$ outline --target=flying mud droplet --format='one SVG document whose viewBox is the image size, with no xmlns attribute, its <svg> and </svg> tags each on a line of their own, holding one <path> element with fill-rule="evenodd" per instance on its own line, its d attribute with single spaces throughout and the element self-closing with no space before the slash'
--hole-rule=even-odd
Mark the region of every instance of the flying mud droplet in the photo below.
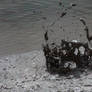
<svg viewBox="0 0 92 92">
<path fill-rule="evenodd" d="M 67 13 L 68 12 L 63 12 L 60 17 L 64 17 Z"/>
<path fill-rule="evenodd" d="M 71 3 L 70 6 L 77 6 L 77 4 L 73 3 Z"/>
</svg>

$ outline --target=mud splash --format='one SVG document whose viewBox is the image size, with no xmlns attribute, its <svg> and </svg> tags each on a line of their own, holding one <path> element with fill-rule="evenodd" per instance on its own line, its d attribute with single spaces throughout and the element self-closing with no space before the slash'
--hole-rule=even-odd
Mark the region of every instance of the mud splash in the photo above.
<svg viewBox="0 0 92 92">
<path fill-rule="evenodd" d="M 60 73 L 58 74 L 62 73 L 66 74 L 69 73 L 74 70 L 79 69 L 83 69 L 87 68 L 91 65 L 92 59 L 92 50 L 89 45 L 89 44 L 92 39 L 91 39 L 92 37 L 89 36 L 89 30 L 87 25 L 84 19 L 82 18 L 80 18 L 80 23 L 81 21 L 84 26 L 84 31 L 86 31 L 86 37 L 88 41 L 87 43 L 79 42 L 76 40 L 68 41 L 61 39 L 61 41 L 60 45 L 56 45 L 58 44 L 51 42 L 53 43 L 49 43 L 48 41 L 49 39 L 48 34 L 48 30 L 45 32 L 44 37 L 45 41 L 45 45 L 43 45 L 43 51 L 46 58 L 46 62 L 47 70 L 52 73 L 54 72 L 55 73 Z M 70 10 L 73 6 L 76 6 L 76 4 L 71 4 L 71 6 L 64 10 L 64 11 L 60 17 L 64 17 L 67 13 L 69 9 Z"/>
</svg>

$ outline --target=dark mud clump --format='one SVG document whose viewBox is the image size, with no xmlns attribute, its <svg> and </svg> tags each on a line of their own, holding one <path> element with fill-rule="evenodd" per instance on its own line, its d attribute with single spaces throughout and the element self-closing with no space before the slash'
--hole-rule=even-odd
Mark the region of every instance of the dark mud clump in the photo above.
<svg viewBox="0 0 92 92">
<path fill-rule="evenodd" d="M 86 68 L 90 65 L 92 56 L 91 57 L 92 50 L 87 47 L 89 46 L 85 43 L 75 42 L 70 42 L 63 40 L 61 42 L 61 46 L 58 46 L 54 44 L 56 43 L 52 43 L 52 48 L 50 48 L 51 46 L 50 46 L 47 44 L 44 46 L 43 47 L 44 54 L 46 58 L 46 62 L 47 70 L 51 72 L 55 72 L 59 73 L 62 72 L 64 73 L 69 72 L 77 68 Z"/>
</svg>

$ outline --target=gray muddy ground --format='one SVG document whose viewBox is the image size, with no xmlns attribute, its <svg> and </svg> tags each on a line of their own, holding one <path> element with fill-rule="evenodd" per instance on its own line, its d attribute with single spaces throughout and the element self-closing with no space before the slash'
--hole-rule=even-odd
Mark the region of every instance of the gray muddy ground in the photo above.
<svg viewBox="0 0 92 92">
<path fill-rule="evenodd" d="M 91 71 L 87 71 L 87 70 L 79 75 L 76 73 L 77 78 L 73 75 L 65 76 L 59 76 L 58 74 L 54 75 L 49 74 L 46 70 L 45 62 L 45 58 L 42 51 L 35 51 L 31 52 L 22 54 L 15 55 L 11 55 L 3 57 L 0 58 L 0 92 L 92 92 L 92 75 Z"/>
</svg>

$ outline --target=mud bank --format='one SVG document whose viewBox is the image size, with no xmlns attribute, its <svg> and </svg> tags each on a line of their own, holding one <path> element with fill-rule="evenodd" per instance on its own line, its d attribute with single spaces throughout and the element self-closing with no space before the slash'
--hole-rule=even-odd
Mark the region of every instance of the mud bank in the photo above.
<svg viewBox="0 0 92 92">
<path fill-rule="evenodd" d="M 0 57 L 0 92 L 91 92 L 92 90 L 92 76 L 91 72 L 87 70 L 79 75 L 77 72 L 76 75 L 77 77 L 72 76 L 74 75 L 65 76 L 53 75 L 49 74 L 46 70 L 45 62 L 45 58 L 42 51 L 34 51 L 32 52 L 22 54 L 12 55 L 11 55 L 3 57 Z"/>
</svg>

